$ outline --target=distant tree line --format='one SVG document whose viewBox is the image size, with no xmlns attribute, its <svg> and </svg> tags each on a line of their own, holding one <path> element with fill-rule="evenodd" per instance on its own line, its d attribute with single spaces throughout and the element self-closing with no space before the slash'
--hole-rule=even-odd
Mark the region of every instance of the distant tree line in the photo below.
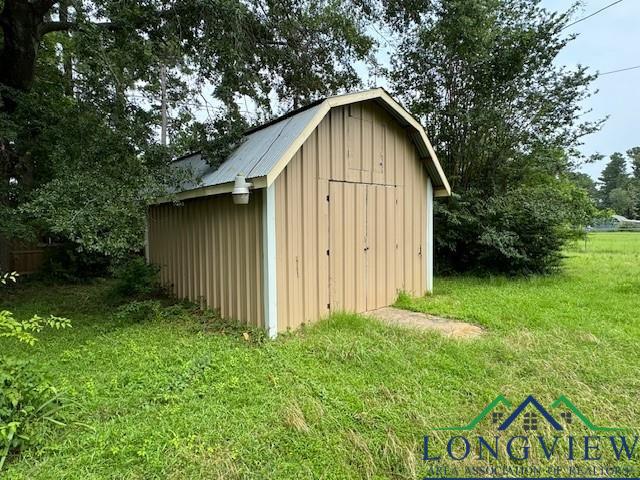
<svg viewBox="0 0 640 480">
<path fill-rule="evenodd" d="M 640 147 L 634 147 L 626 152 L 626 157 L 620 153 L 616 152 L 609 157 L 609 161 L 599 177 L 598 182 L 588 187 L 599 207 L 613 210 L 616 213 L 631 219 L 640 219 Z"/>
</svg>

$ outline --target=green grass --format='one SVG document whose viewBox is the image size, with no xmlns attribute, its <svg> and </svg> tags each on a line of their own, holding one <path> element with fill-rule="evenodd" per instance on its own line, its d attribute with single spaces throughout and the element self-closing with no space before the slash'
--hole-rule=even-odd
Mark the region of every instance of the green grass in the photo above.
<svg viewBox="0 0 640 480">
<path fill-rule="evenodd" d="M 91 426 L 72 425 L 48 431 L 45 443 L 11 460 L 7 474 L 12 478 L 177 478 L 418 478 L 429 471 L 420 456 L 424 434 L 444 439 L 448 432 L 433 432 L 433 428 L 466 424 L 500 393 L 516 403 L 533 393 L 545 406 L 560 395 L 567 395 L 596 425 L 640 427 L 640 235 L 631 233 L 592 233 L 585 250 L 583 242 L 568 250 L 564 271 L 558 275 L 525 279 L 457 277 L 437 278 L 434 296 L 401 300 L 403 307 L 467 320 L 483 326 L 487 332 L 480 340 L 451 340 L 434 333 L 422 333 L 387 327 L 356 315 L 339 315 L 273 342 L 245 341 L 240 331 L 215 332 L 196 318 L 135 324 L 116 319 L 103 299 L 108 281 L 85 286 L 26 286 L 3 297 L 1 304 L 23 319 L 35 313 L 63 315 L 73 320 L 72 330 L 44 333 L 35 348 L 6 346 L 15 353 L 30 355 L 47 370 L 54 382 L 79 403 L 66 412 L 68 417 Z M 479 431 L 491 437 L 494 427 L 484 422 Z"/>
</svg>

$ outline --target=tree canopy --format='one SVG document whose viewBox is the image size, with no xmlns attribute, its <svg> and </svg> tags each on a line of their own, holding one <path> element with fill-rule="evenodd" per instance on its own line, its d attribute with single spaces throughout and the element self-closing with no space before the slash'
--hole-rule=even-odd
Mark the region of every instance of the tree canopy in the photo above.
<svg viewBox="0 0 640 480">
<path fill-rule="evenodd" d="M 82 249 L 121 257 L 141 246 L 145 202 L 176 181 L 167 170 L 171 155 L 190 149 L 205 149 L 213 163 L 220 161 L 248 123 L 247 109 L 257 112 L 259 118 L 269 118 L 275 109 L 295 106 L 320 96 L 361 85 L 354 64 L 368 60 L 375 44 L 365 29 L 372 10 L 367 1 L 219 0 L 188 0 L 135 2 L 68 0 L 5 0 L 0 3 L 0 22 L 3 32 L 0 55 L 0 175 L 0 232 L 7 236 L 42 229 L 72 240 Z M 172 137 L 167 149 L 159 141 L 163 85 L 167 107 L 174 113 L 168 121 Z M 197 121 L 198 112 L 207 112 L 205 121 Z"/>
<path fill-rule="evenodd" d="M 424 124 L 457 196 L 441 207 L 438 219 L 439 265 L 462 270 L 473 268 L 514 272 L 546 271 L 557 264 L 559 249 L 570 230 L 559 227 L 588 222 L 592 206 L 584 191 L 568 178 L 574 166 L 569 158 L 576 157 L 581 138 L 598 129 L 600 123 L 582 121 L 582 100 L 591 95 L 590 84 L 594 78 L 584 66 L 569 70 L 553 63 L 558 54 L 574 37 L 561 34 L 572 13 L 552 13 L 542 8 L 537 0 L 502 1 L 498 0 L 438 0 L 431 2 L 412 4 L 411 14 L 397 25 L 401 38 L 391 74 L 394 91 Z"/>
</svg>

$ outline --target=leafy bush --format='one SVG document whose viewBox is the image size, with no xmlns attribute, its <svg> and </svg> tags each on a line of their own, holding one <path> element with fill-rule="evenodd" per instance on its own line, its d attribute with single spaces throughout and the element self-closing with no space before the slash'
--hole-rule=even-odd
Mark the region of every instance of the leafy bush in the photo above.
<svg viewBox="0 0 640 480">
<path fill-rule="evenodd" d="M 29 431 L 35 422 L 45 421 L 57 424 L 63 424 L 56 417 L 58 412 L 64 405 L 60 395 L 31 362 L 16 360 L 0 354 L 0 471 L 9 454 L 18 450 L 34 440 L 29 436 Z M 22 321 L 15 319 L 10 311 L 2 310 L 0 314 L 0 338 L 12 339 L 32 346 L 37 340 L 34 334 L 39 332 L 45 327 L 58 329 L 70 327 L 70 320 L 52 315 L 45 319 L 36 315 L 30 319 Z M 16 272 L 0 274 L 0 284 L 15 283 L 18 276 Z"/>
<path fill-rule="evenodd" d="M 147 264 L 144 258 L 140 257 L 136 257 L 119 266 L 114 269 L 114 277 L 115 281 L 111 294 L 117 297 L 124 298 L 143 298 L 161 294 L 162 290 L 159 277 L 159 267 L 153 265 Z"/>
<path fill-rule="evenodd" d="M 110 261 L 108 257 L 92 252 L 78 250 L 78 245 L 71 242 L 66 242 L 62 244 L 45 248 L 45 258 L 39 275 L 45 279 L 58 280 L 66 282 L 78 283 L 89 278 L 99 277 L 107 274 Z"/>
<path fill-rule="evenodd" d="M 155 300 L 145 300 L 141 301 L 133 301 L 125 304 L 119 307 L 115 315 L 119 320 L 128 321 L 132 321 L 136 323 L 140 323 L 152 320 L 160 317 L 162 312 L 162 307 L 159 301 Z"/>
<path fill-rule="evenodd" d="M 70 326 L 70 321 L 65 318 L 58 317 L 51 315 L 45 319 L 35 314 L 31 319 L 22 321 L 16 320 L 10 311 L 4 310 L 0 312 L 0 338 L 6 337 L 15 339 L 20 342 L 32 345 L 36 342 L 36 338 L 34 334 L 40 332 L 44 327 L 48 327 L 56 329 L 66 328 Z"/>
<path fill-rule="evenodd" d="M 48 381 L 32 362 L 12 359 L 0 355 L 0 469 L 1 471 L 8 455 L 18 451 L 26 445 L 37 443 L 37 434 L 32 427 L 39 422 L 47 422 L 62 425 L 57 413 L 65 406 L 65 402 L 61 395 Z"/>
<path fill-rule="evenodd" d="M 520 274 L 549 273 L 558 267 L 562 257 L 561 250 L 566 241 L 582 234 L 583 228 L 594 214 L 594 208 L 585 191 L 568 183 L 559 182 L 548 184 L 520 187 L 509 191 L 503 195 L 487 198 L 473 192 L 454 196 L 445 204 L 435 204 L 435 229 L 436 265 L 439 271 Z"/>
</svg>

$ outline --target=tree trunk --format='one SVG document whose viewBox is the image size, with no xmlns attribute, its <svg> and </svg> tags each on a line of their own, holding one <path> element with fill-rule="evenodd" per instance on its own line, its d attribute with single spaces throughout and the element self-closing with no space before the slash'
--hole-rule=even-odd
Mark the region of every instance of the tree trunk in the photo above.
<svg viewBox="0 0 640 480">
<path fill-rule="evenodd" d="M 51 0 L 30 1 L 22 0 L 5 0 L 0 17 L 0 26 L 3 32 L 2 49 L 0 55 L 0 111 L 11 116 L 16 107 L 15 91 L 28 92 L 33 85 L 38 47 L 41 36 L 39 30 L 47 13 L 55 2 Z M 12 201 L 9 194 L 11 180 L 16 177 L 20 163 L 12 144 L 6 138 L 0 137 L 0 206 L 0 210 L 10 207 Z M 9 266 L 9 240 L 10 232 L 5 232 L 4 236 L 0 234 L 0 270 L 7 270 Z M 31 159 L 27 158 L 21 165 L 25 169 L 24 173 L 27 180 L 31 178 L 32 170 Z"/>
<path fill-rule="evenodd" d="M 33 83 L 38 45 L 40 40 L 39 27 L 43 22 L 45 12 L 41 11 L 42 6 L 37 3 L 28 2 L 23 0 L 6 0 L 3 11 L 0 15 L 0 22 L 4 35 L 3 47 L 0 56 L 0 83 L 8 87 L 22 91 L 28 91 Z M 11 108 L 11 102 L 4 108 Z"/>
</svg>

